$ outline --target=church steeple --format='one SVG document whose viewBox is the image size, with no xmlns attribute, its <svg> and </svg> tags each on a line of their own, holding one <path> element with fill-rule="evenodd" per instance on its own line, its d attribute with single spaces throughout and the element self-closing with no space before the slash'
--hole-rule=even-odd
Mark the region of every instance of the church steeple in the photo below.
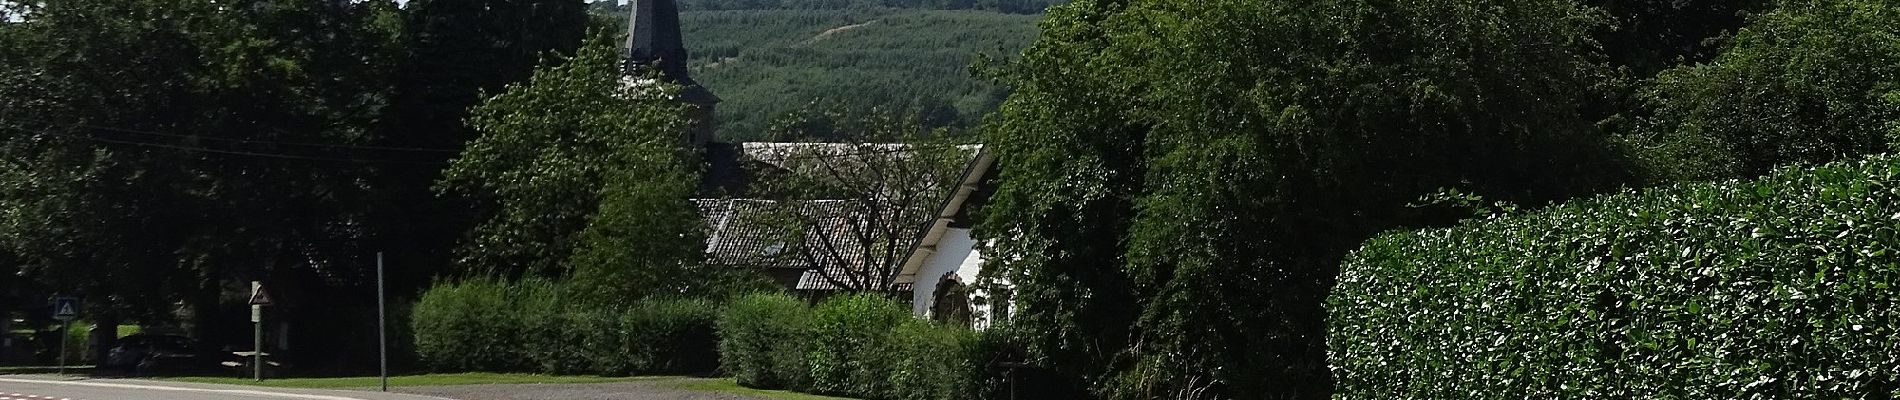
<svg viewBox="0 0 1900 400">
<path fill-rule="evenodd" d="M 674 0 L 632 0 L 628 39 L 626 43 L 627 52 L 626 69 L 627 74 L 642 75 L 657 67 L 661 78 L 685 88 L 679 99 L 684 102 L 709 108 L 720 100 L 708 90 L 701 86 L 690 77 L 687 68 L 688 53 L 683 45 L 677 5 Z"/>
</svg>

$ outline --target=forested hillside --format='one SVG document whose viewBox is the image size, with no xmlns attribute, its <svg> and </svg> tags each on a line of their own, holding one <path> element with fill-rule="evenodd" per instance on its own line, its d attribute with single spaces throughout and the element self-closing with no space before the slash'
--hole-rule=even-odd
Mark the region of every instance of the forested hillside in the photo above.
<svg viewBox="0 0 1900 400">
<path fill-rule="evenodd" d="M 838 9 L 887 7 L 893 8 L 956 10 L 968 9 L 997 11 L 1011 13 L 1039 13 L 1053 3 L 1059 3 L 1059 0 L 679 0 L 682 10 L 694 11 L 705 10 L 778 9 Z"/>
<path fill-rule="evenodd" d="M 934 126 L 968 127 L 996 106 L 1006 93 L 999 87 L 974 78 L 969 68 L 979 53 L 1002 58 L 1012 55 L 1035 38 L 1036 15 L 974 10 L 871 8 L 837 9 L 755 9 L 682 12 L 682 31 L 693 58 L 691 68 L 695 78 L 721 97 L 719 136 L 729 140 L 769 140 L 772 121 L 788 117 L 808 117 L 823 109 L 863 110 L 875 107 L 921 113 L 925 121 Z M 616 9 L 600 7 L 596 13 L 625 19 Z"/>
</svg>

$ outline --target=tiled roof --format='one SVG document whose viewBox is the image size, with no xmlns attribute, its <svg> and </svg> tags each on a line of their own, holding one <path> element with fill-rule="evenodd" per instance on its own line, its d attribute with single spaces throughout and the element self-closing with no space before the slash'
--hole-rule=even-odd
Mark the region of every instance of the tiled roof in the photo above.
<svg viewBox="0 0 1900 400">
<path fill-rule="evenodd" d="M 873 205 L 858 201 L 830 200 L 696 199 L 711 229 L 706 250 L 709 264 L 804 269 L 794 288 L 801 290 L 840 290 L 849 287 L 867 288 L 892 286 L 904 263 L 914 252 L 910 247 L 924 236 L 939 215 L 935 212 L 911 213 L 893 212 L 873 213 Z M 848 170 L 871 161 L 868 157 L 897 157 L 905 160 L 915 151 L 950 151 L 975 157 L 980 146 L 944 146 L 925 149 L 899 144 L 753 143 L 743 143 L 719 150 L 738 156 L 724 162 L 729 166 L 751 161 L 770 168 L 793 169 L 800 163 L 821 162 L 830 167 Z M 916 237 L 899 237 L 883 245 L 899 247 L 896 260 L 866 261 L 881 257 L 868 257 L 855 235 L 874 227 L 888 227 L 915 232 Z M 885 282 L 847 282 L 843 286 L 832 280 L 866 279 L 852 270 L 872 263 L 886 263 Z M 806 235 L 806 243 L 784 243 L 793 227 L 830 230 Z M 805 250 L 824 248 L 826 240 L 833 241 L 830 256 L 809 256 Z M 916 220 L 872 222 L 870 215 L 900 216 Z M 721 182 L 707 185 L 727 190 L 725 194 L 733 194 L 730 185 Z M 954 188 L 944 187 L 944 194 L 947 198 Z"/>
<path fill-rule="evenodd" d="M 843 201 L 815 201 L 785 202 L 750 199 L 696 199 L 712 230 L 709 235 L 706 250 L 708 263 L 720 265 L 742 265 L 775 268 L 808 268 L 811 263 L 804 257 L 796 255 L 797 246 L 785 242 L 786 232 L 794 222 L 785 219 L 794 217 L 786 213 L 795 213 L 804 218 L 821 218 L 843 214 Z"/>
<path fill-rule="evenodd" d="M 863 204 L 840 200 L 780 201 L 746 199 L 702 199 L 696 200 L 711 229 L 706 248 L 707 263 L 721 265 L 800 269 L 804 271 L 796 284 L 797 290 L 839 290 L 849 288 L 889 287 L 899 265 L 882 265 L 894 270 L 882 273 L 885 282 L 860 282 L 878 274 L 854 273 L 854 269 L 871 268 L 873 264 L 897 264 L 875 261 L 861 250 L 863 242 L 853 238 L 866 226 L 851 226 L 865 220 Z M 804 243 L 792 243 L 790 229 L 807 229 Z M 912 221 L 918 232 L 929 221 Z M 828 240 L 832 251 L 816 250 L 825 248 Z M 832 279 L 846 281 L 841 286 Z"/>
</svg>

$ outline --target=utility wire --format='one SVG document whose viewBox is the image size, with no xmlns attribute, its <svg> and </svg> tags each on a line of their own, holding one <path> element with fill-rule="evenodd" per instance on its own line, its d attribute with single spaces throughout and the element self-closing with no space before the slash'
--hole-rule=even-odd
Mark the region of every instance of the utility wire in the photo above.
<svg viewBox="0 0 1900 400">
<path fill-rule="evenodd" d="M 323 157 L 285 154 L 265 153 L 218 149 L 118 140 L 71 134 L 57 133 L 50 131 L 34 131 L 22 128 L 0 126 L 23 132 L 40 134 L 48 136 L 87 140 L 112 144 L 139 146 L 194 152 L 217 154 L 294 160 L 340 162 L 372 164 L 396 164 L 441 166 L 445 163 L 413 161 Z"/>
<path fill-rule="evenodd" d="M 943 149 L 961 149 L 972 144 L 939 143 L 911 145 L 897 144 L 845 143 L 799 143 L 753 142 L 788 145 L 781 148 L 759 149 L 787 161 L 805 161 L 885 155 Z M 12 117 L 15 119 L 45 124 L 152 136 L 251 144 L 261 144 L 341 149 L 443 153 L 460 153 L 453 149 L 333 144 L 215 137 L 176 134 L 75 123 L 63 124 L 40 119 Z M 328 161 L 431 165 L 443 165 L 443 163 L 390 160 L 321 157 L 241 151 L 110 139 L 96 137 L 33 131 L 15 127 L 1 126 L 31 133 L 43 133 L 48 135 L 118 144 L 147 146 L 178 150 L 287 159 Z M 852 148 L 843 152 L 813 151 L 808 147 L 790 145 L 818 145 L 828 147 L 847 147 Z M 744 154 L 743 143 L 733 143 Z M 863 149 L 866 147 L 889 147 L 880 149 Z"/>
<path fill-rule="evenodd" d="M 248 139 L 187 135 L 155 132 L 123 128 L 100 126 L 76 123 L 64 123 L 28 118 L 14 118 L 21 120 L 49 125 L 59 125 L 134 134 L 154 136 L 255 144 L 270 144 L 275 145 L 367 150 L 448 153 L 460 153 L 455 149 L 361 145 L 355 145 Z"/>
</svg>

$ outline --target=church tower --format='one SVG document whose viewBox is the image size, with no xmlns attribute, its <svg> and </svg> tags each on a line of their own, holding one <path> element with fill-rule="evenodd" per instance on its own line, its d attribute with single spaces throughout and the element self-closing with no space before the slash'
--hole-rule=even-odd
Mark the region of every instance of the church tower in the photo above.
<svg viewBox="0 0 1900 400">
<path fill-rule="evenodd" d="M 690 105 L 689 116 L 693 125 L 685 142 L 695 147 L 702 147 L 712 140 L 714 124 L 713 111 L 720 99 L 690 77 L 687 68 L 688 53 L 683 45 L 677 3 L 673 0 L 630 0 L 631 11 L 624 73 L 634 76 L 644 76 L 657 70 L 659 77 L 667 82 L 682 86 L 683 90 L 676 99 Z"/>
</svg>

